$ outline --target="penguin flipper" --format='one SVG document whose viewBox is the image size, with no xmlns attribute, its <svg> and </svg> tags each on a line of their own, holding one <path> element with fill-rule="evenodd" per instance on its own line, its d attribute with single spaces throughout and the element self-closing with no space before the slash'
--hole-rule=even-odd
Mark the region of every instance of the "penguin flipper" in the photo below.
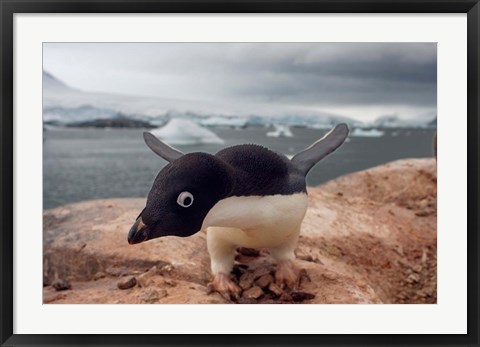
<svg viewBox="0 0 480 347">
<path fill-rule="evenodd" d="M 337 125 L 323 137 L 304 150 L 296 154 L 291 160 L 294 165 L 305 175 L 306 175 L 311 168 L 326 156 L 334 151 L 344 143 L 349 133 L 348 126 L 344 123 L 342 123 Z"/>
<path fill-rule="evenodd" d="M 143 132 L 144 141 L 151 150 L 156 154 L 169 162 L 172 162 L 185 154 L 176 149 L 159 140 L 156 136 L 148 132 Z"/>
</svg>

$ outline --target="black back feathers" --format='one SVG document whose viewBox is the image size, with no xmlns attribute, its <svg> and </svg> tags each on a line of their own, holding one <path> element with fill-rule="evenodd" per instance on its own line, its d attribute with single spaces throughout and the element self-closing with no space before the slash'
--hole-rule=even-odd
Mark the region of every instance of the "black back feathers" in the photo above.
<svg viewBox="0 0 480 347">
<path fill-rule="evenodd" d="M 217 153 L 216 157 L 237 168 L 255 175 L 267 175 L 271 177 L 288 175 L 291 171 L 291 167 L 295 168 L 296 172 L 301 174 L 305 177 L 312 167 L 343 144 L 349 134 L 349 130 L 347 125 L 343 123 L 336 126 L 322 138 L 304 150 L 296 154 L 290 161 L 285 157 L 277 154 L 263 147 L 255 145 L 244 145 L 229 147 Z M 145 142 L 150 149 L 158 155 L 171 163 L 185 155 L 182 152 L 164 143 L 150 133 L 144 132 L 143 134 Z"/>
</svg>

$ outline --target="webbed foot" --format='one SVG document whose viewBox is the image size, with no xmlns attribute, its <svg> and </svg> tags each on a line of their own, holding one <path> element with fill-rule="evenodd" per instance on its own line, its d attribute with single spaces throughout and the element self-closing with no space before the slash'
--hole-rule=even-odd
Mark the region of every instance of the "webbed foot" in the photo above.
<svg viewBox="0 0 480 347">
<path fill-rule="evenodd" d="M 298 269 L 292 260 L 283 260 L 278 262 L 277 267 L 275 274 L 275 282 L 282 287 L 286 286 L 291 289 L 298 289 L 301 275 L 301 270 Z"/>
<path fill-rule="evenodd" d="M 241 290 L 226 274 L 222 273 L 217 273 L 214 277 L 212 282 L 207 285 L 209 291 L 213 292 L 214 291 L 218 292 L 223 297 L 227 300 L 238 300 L 240 296 Z"/>
</svg>

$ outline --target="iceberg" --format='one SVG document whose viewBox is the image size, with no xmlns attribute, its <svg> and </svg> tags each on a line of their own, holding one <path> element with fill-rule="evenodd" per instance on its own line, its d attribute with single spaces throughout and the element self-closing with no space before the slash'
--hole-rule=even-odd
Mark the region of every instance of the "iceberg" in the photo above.
<svg viewBox="0 0 480 347">
<path fill-rule="evenodd" d="M 351 136 L 358 137 L 380 137 L 384 135 L 384 131 L 383 131 L 376 129 L 368 129 L 370 130 L 359 128 L 355 128 L 351 134 Z"/>
<path fill-rule="evenodd" d="M 214 133 L 192 121 L 186 119 L 174 118 L 168 122 L 165 126 L 151 130 L 151 133 L 155 136 L 169 144 L 178 145 L 213 144 L 221 144 L 225 142 Z"/>
<path fill-rule="evenodd" d="M 269 132 L 268 131 L 266 135 L 269 137 L 293 137 L 293 135 L 291 131 L 288 126 L 284 125 L 277 125 L 275 124 L 274 126 L 275 130 Z"/>
<path fill-rule="evenodd" d="M 245 118 L 236 118 L 230 117 L 214 116 L 216 117 L 211 117 L 204 119 L 201 120 L 200 123 L 202 126 L 209 127 L 232 128 L 244 128 L 247 124 L 248 120 Z"/>
</svg>

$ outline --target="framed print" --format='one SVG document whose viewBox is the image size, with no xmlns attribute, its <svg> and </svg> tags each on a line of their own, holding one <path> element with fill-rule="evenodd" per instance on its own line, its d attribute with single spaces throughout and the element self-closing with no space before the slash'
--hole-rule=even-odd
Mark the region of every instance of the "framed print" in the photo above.
<svg viewBox="0 0 480 347">
<path fill-rule="evenodd" d="M 289 345 L 430 344 L 478 345 L 478 83 L 478 1 L 419 2 L 233 2 L 89 2 L 43 1 L 32 3 L 5 0 L 1 3 L 2 31 L 2 138 L 1 177 L 2 311 L 1 342 L 5 345 L 227 345 Z"/>
</svg>

